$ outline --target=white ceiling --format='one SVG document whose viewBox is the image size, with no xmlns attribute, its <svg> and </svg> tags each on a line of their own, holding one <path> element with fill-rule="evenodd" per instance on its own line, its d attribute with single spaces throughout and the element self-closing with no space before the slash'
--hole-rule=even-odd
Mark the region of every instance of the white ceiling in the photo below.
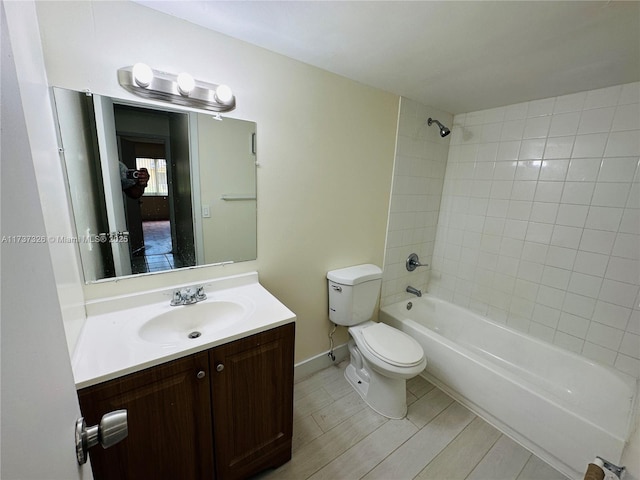
<svg viewBox="0 0 640 480">
<path fill-rule="evenodd" d="M 470 1 L 171 1 L 135 0 L 141 4 L 377 88 L 392 92 L 451 113 L 467 112 L 636 81 L 640 80 L 640 1 Z"/>
</svg>

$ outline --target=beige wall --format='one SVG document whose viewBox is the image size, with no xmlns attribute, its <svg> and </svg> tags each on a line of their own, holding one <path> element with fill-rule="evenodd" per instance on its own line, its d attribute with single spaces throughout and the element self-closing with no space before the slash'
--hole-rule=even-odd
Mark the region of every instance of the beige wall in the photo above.
<svg viewBox="0 0 640 480">
<path fill-rule="evenodd" d="M 258 125 L 258 260 L 222 267 L 210 267 L 85 286 L 85 295 L 88 299 L 184 282 L 195 281 L 258 269 L 262 284 L 298 315 L 296 361 L 327 351 L 328 318 L 325 272 L 330 269 L 370 262 L 382 266 L 398 115 L 398 97 L 159 13 L 130 2 L 81 2 L 38 2 L 37 7 L 48 79 L 51 85 L 123 98 L 135 99 L 117 84 L 116 70 L 142 60 L 157 69 L 173 72 L 188 71 L 197 79 L 231 85 L 237 97 L 238 108 L 229 116 L 255 121 Z M 338 343 L 347 339 L 342 328 L 336 339 Z"/>
</svg>

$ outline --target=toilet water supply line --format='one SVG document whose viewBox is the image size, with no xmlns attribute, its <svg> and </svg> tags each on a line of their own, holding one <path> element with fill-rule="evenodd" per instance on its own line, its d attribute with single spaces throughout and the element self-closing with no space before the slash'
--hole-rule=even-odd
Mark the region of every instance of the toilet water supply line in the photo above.
<svg viewBox="0 0 640 480">
<path fill-rule="evenodd" d="M 330 342 L 330 349 L 328 353 L 329 358 L 334 362 L 335 362 L 335 356 L 333 352 L 333 334 L 335 333 L 337 326 L 338 325 L 332 322 L 333 327 L 330 331 L 328 335 Z"/>
</svg>

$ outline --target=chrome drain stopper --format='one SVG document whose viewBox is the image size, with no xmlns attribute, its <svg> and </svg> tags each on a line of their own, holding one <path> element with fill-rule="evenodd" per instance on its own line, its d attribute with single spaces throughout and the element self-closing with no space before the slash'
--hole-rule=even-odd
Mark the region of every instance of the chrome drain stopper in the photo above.
<svg viewBox="0 0 640 480">
<path fill-rule="evenodd" d="M 197 331 L 194 331 L 188 334 L 188 338 L 193 339 L 197 338 L 201 336 L 201 332 Z"/>
</svg>

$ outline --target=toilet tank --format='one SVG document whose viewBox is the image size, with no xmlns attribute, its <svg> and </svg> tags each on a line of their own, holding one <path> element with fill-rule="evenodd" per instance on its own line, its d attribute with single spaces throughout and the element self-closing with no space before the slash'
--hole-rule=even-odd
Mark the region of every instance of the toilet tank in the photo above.
<svg viewBox="0 0 640 480">
<path fill-rule="evenodd" d="M 331 321 L 339 325 L 348 326 L 356 325 L 371 319 L 380 291 L 382 271 L 378 266 L 370 264 L 364 264 L 331 271 L 327 273 L 329 296 L 329 316 Z"/>
</svg>

